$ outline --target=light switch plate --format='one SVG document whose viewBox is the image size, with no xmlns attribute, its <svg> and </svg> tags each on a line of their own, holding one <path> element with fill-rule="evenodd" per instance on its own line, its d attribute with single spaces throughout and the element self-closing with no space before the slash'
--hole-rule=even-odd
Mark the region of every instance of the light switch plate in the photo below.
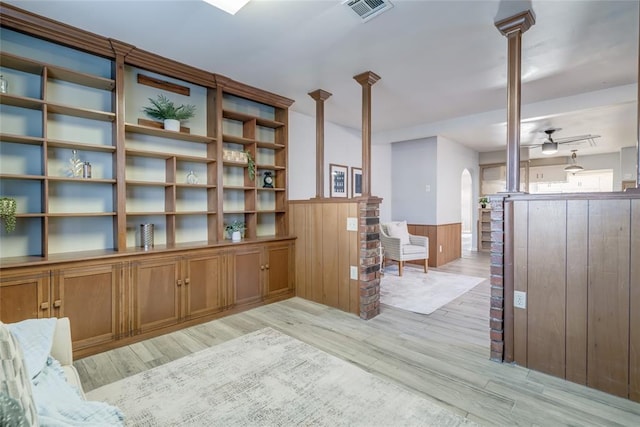
<svg viewBox="0 0 640 427">
<path fill-rule="evenodd" d="M 356 266 L 350 266 L 350 279 L 357 280 L 358 278 L 358 267 Z"/>
<path fill-rule="evenodd" d="M 347 231 L 358 231 L 358 218 L 354 217 L 348 217 L 347 220 Z"/>
</svg>

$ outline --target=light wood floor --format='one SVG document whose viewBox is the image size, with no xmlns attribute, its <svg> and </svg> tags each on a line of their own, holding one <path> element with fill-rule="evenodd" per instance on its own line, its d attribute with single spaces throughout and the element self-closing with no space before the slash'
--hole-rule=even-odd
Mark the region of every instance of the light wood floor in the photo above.
<svg viewBox="0 0 640 427">
<path fill-rule="evenodd" d="M 599 425 L 640 426 L 640 404 L 513 365 L 489 361 L 488 315 L 489 307 L 489 284 L 487 280 L 466 294 L 430 315 L 421 315 L 384 306 L 380 315 L 370 321 L 364 321 L 353 315 L 297 298 L 269 305 L 79 360 L 75 362 L 86 391 L 134 374 L 267 326 L 271 327 L 352 363 L 377 376 L 388 379 L 483 425 Z M 436 270 L 489 278 L 489 255 L 466 252 L 463 257 Z"/>
</svg>

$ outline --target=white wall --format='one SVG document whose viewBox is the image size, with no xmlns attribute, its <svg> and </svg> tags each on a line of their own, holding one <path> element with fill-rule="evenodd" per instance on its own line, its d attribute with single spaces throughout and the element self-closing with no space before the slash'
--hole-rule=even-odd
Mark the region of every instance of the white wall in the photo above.
<svg viewBox="0 0 640 427">
<path fill-rule="evenodd" d="M 393 220 L 406 220 L 411 223 L 426 224 L 436 224 L 437 218 L 436 208 L 437 198 L 437 137 L 399 142 L 393 143 L 391 149 L 392 190 L 391 201 L 392 207 L 391 212 Z M 430 188 L 427 193 L 426 185 Z"/>
<path fill-rule="evenodd" d="M 316 129 L 315 118 L 289 110 L 289 170 L 289 200 L 304 200 L 315 197 L 316 143 Z M 361 131 L 326 122 L 324 128 L 325 164 L 324 168 L 325 180 L 324 187 L 325 197 L 330 197 L 329 178 L 329 164 L 333 163 L 351 167 L 361 167 L 362 159 L 362 136 Z M 391 150 L 389 144 L 372 146 L 372 170 L 371 189 L 373 195 L 383 198 L 383 203 L 381 207 L 381 217 L 390 219 L 391 213 Z M 349 174 L 349 188 L 351 188 L 351 178 Z"/>
<path fill-rule="evenodd" d="M 470 172 L 474 189 L 473 196 L 475 201 L 478 196 L 478 178 L 479 174 L 478 157 L 478 153 L 475 151 L 454 141 L 438 136 L 437 141 L 437 220 L 436 224 L 448 224 L 461 222 L 461 180 L 462 172 L 466 169 Z"/>
</svg>

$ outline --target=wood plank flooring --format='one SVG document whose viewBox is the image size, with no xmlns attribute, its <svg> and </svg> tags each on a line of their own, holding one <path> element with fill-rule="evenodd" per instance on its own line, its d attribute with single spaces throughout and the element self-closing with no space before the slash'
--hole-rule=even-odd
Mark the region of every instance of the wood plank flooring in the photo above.
<svg viewBox="0 0 640 427">
<path fill-rule="evenodd" d="M 640 404 L 517 366 L 489 361 L 488 321 L 489 303 L 489 281 L 485 280 L 469 292 L 430 315 L 422 315 L 384 306 L 380 315 L 366 322 L 353 315 L 299 298 L 290 299 L 79 360 L 75 363 L 86 391 L 135 374 L 189 354 L 268 326 L 352 363 L 373 374 L 391 381 L 483 425 L 555 425 L 640 426 Z M 489 278 L 489 257 L 487 253 L 464 252 L 463 257 L 435 270 Z"/>
</svg>

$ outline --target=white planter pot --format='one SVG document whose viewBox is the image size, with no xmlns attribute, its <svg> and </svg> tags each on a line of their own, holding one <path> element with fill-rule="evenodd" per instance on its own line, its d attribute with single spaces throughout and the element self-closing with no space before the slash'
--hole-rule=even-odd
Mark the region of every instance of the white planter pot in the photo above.
<svg viewBox="0 0 640 427">
<path fill-rule="evenodd" d="M 171 119 L 165 119 L 164 122 L 164 129 L 166 130 L 179 132 L 180 130 L 180 122 L 179 120 Z"/>
<path fill-rule="evenodd" d="M 231 238 L 233 242 L 237 242 L 241 241 L 241 232 L 239 231 L 234 231 L 232 234 Z"/>
</svg>

